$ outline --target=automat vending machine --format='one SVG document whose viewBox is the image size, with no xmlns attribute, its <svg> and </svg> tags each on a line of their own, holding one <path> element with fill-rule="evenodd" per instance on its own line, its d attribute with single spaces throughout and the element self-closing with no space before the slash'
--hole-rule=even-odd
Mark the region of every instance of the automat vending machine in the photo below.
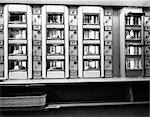
<svg viewBox="0 0 150 117">
<path fill-rule="evenodd" d="M 100 7 L 82 6 L 78 8 L 78 33 L 78 47 L 79 51 L 78 56 L 79 68 L 78 66 L 79 73 L 79 77 L 88 78 L 93 77 L 91 78 L 96 78 L 103 77 L 104 75 L 104 55 L 103 51 L 104 47 L 103 34 L 103 9 Z"/>
<path fill-rule="evenodd" d="M 43 74 L 42 75 L 43 78 L 68 78 L 69 76 L 69 51 L 68 46 L 69 48 L 68 31 L 68 8 L 65 6 L 46 5 L 42 7 L 42 48 L 43 53 L 42 54 L 42 61 L 43 65 L 42 70 Z"/>
<path fill-rule="evenodd" d="M 5 49 L 4 47 L 5 54 L 4 52 L 5 71 L 5 77 L 9 79 L 23 79 L 32 78 L 32 36 L 32 17 L 31 6 L 27 5 L 18 5 L 12 4 L 14 5 L 5 5 L 4 8 L 4 15 L 5 13 L 4 20 L 5 20 L 4 25 L 4 43 Z"/>
<path fill-rule="evenodd" d="M 142 8 L 123 8 L 120 15 L 121 19 L 120 24 L 120 34 L 121 38 L 120 43 L 121 51 L 120 55 L 121 59 L 120 58 L 121 68 L 121 74 L 124 78 L 124 76 L 129 77 L 139 77 L 144 76 L 144 51 L 143 26 L 143 16 L 144 14 Z"/>
</svg>

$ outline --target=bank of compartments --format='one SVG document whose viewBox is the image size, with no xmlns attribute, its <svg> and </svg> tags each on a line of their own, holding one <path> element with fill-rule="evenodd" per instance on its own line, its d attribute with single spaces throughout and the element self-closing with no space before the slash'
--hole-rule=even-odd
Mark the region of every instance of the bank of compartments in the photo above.
<svg viewBox="0 0 150 117">
<path fill-rule="evenodd" d="M 134 7 L 118 9 L 120 13 L 116 14 L 117 10 L 111 7 L 89 6 L 76 6 L 72 5 L 68 6 L 64 5 L 37 5 L 8 4 L 4 5 L 0 5 L 0 79 L 70 79 L 84 79 L 91 78 L 89 79 L 113 78 L 117 76 L 126 77 L 149 77 L 150 75 L 150 13 L 149 9 L 143 8 L 132 8 Z"/>
</svg>

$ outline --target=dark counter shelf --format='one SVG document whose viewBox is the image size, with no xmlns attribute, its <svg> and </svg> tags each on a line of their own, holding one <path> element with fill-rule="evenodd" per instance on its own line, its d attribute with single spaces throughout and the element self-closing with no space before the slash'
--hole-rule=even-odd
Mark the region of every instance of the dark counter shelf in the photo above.
<svg viewBox="0 0 150 117">
<path fill-rule="evenodd" d="M 79 103 L 64 103 L 48 104 L 47 106 L 39 107 L 22 107 L 6 108 L 0 108 L 0 112 L 5 112 L 9 111 L 7 112 L 14 111 L 45 111 L 51 109 L 67 108 L 74 107 L 88 107 L 103 106 L 114 106 L 129 105 L 138 105 L 145 104 L 143 105 L 148 104 L 150 104 L 150 102 L 148 101 L 141 101 L 137 102 L 93 102 L 87 103 L 89 102 Z"/>
<path fill-rule="evenodd" d="M 150 102 L 148 101 L 141 101 L 137 102 L 93 102 L 87 103 L 89 102 L 79 103 L 64 103 L 56 104 L 58 103 L 54 104 L 49 104 L 49 105 L 44 108 L 46 109 L 59 108 L 68 107 L 82 107 L 97 106 L 108 106 L 117 105 L 115 106 L 120 105 L 133 105 L 137 104 L 135 105 L 142 104 L 150 104 Z"/>
</svg>

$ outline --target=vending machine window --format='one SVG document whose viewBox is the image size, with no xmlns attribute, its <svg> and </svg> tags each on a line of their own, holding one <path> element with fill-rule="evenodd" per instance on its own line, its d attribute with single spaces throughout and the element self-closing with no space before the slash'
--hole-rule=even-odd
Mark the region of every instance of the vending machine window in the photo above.
<svg viewBox="0 0 150 117">
<path fill-rule="evenodd" d="M 49 28 L 51 29 L 47 29 L 47 39 L 64 39 L 64 29 L 55 29 Z"/>
<path fill-rule="evenodd" d="M 100 70 L 100 61 L 98 60 L 84 60 L 84 71 L 91 71 L 96 70 Z"/>
<path fill-rule="evenodd" d="M 139 25 L 140 27 L 141 23 L 141 14 L 134 14 L 134 17 L 132 13 L 127 13 L 129 14 L 125 16 L 125 24 L 126 26 L 130 25 L 128 26 L 133 25 L 131 26 L 135 25 L 138 26 Z"/>
<path fill-rule="evenodd" d="M 139 30 L 131 30 L 133 29 L 129 30 L 131 29 L 126 29 L 125 35 L 127 36 L 125 38 L 127 42 L 127 40 L 132 41 L 139 41 L 137 40 L 141 41 L 141 31 Z"/>
<path fill-rule="evenodd" d="M 127 46 L 126 49 L 126 55 L 136 55 L 134 56 L 138 55 L 142 55 L 142 47 L 138 46 Z"/>
<path fill-rule="evenodd" d="M 83 34 L 84 32 L 83 37 L 84 35 L 83 39 L 86 40 L 99 40 L 100 38 L 100 33 L 99 35 L 100 31 L 99 30 L 93 29 L 84 29 Z"/>
<path fill-rule="evenodd" d="M 91 13 L 85 14 L 87 13 L 83 14 L 84 15 L 83 18 L 83 24 L 86 25 L 86 24 L 89 25 L 99 25 L 100 23 L 99 18 L 99 14 L 93 14 L 95 13 L 89 14 Z"/>
<path fill-rule="evenodd" d="M 16 71 L 20 72 L 18 71 L 27 71 L 27 61 L 21 60 L 23 61 L 15 60 L 10 60 L 9 63 L 9 71 L 11 72 Z"/>
<path fill-rule="evenodd" d="M 84 50 L 83 48 L 84 55 L 100 55 L 100 45 L 99 44 L 95 45 L 90 44 L 92 45 L 86 45 L 88 44 L 84 45 Z"/>
<path fill-rule="evenodd" d="M 129 70 L 141 70 L 142 68 L 142 60 L 137 58 L 128 58 L 126 61 L 126 69 Z"/>
<path fill-rule="evenodd" d="M 27 21 L 27 20 L 26 16 L 27 18 L 26 13 L 22 12 L 10 12 L 9 14 L 9 18 L 8 19 L 9 23 L 18 23 L 16 24 L 21 23 L 26 23 Z"/>
<path fill-rule="evenodd" d="M 62 60 L 48 60 L 47 63 L 47 71 L 64 71 L 64 61 Z"/>
<path fill-rule="evenodd" d="M 48 44 L 47 47 L 47 55 L 64 55 L 64 45 L 52 45 Z"/>
<path fill-rule="evenodd" d="M 9 47 L 9 55 L 27 55 L 27 49 L 26 45 L 10 44 Z"/>
<path fill-rule="evenodd" d="M 9 28 L 8 33 L 9 33 L 8 38 L 11 39 L 18 39 L 16 40 L 21 39 L 27 39 L 27 30 L 23 28 Z"/>
<path fill-rule="evenodd" d="M 64 24 L 64 14 L 60 13 L 48 13 L 47 16 L 47 23 L 50 24 Z"/>
</svg>

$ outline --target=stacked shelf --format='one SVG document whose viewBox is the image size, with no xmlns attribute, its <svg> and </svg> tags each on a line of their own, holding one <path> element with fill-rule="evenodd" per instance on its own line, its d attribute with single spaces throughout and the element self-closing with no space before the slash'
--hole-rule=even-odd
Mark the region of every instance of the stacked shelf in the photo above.
<svg viewBox="0 0 150 117">
<path fill-rule="evenodd" d="M 45 15 L 45 20 L 42 26 L 43 27 L 47 26 L 45 27 L 47 28 L 43 30 L 45 35 L 46 36 L 44 40 L 46 40 L 43 44 L 44 47 L 46 43 L 46 47 L 47 48 L 43 47 L 46 52 L 44 55 L 43 53 L 44 57 L 46 53 L 46 58 L 43 59 L 46 66 L 42 66 L 46 68 L 46 75 L 43 75 L 43 78 L 64 78 L 68 76 L 64 74 L 67 73 L 68 75 L 68 69 L 66 72 L 66 65 L 68 61 L 69 57 L 68 52 L 68 37 L 66 37 L 66 31 L 68 36 L 68 24 L 66 24 L 68 14 L 67 8 L 66 8 L 63 6 L 44 6 L 43 9 L 43 11 Z M 47 60 L 45 61 L 44 59 L 45 59 Z M 45 74 L 44 71 L 43 74 Z M 66 49 L 67 47 L 67 50 Z"/>
<path fill-rule="evenodd" d="M 84 33 L 80 36 L 78 37 L 81 38 L 81 45 L 79 47 L 83 49 L 80 51 L 84 51 L 81 53 L 81 52 L 78 54 L 82 54 L 82 58 L 81 58 L 83 63 L 81 63 L 83 66 L 82 70 L 83 74 L 82 74 L 84 78 L 91 77 L 96 78 L 101 77 L 101 35 L 101 8 L 97 7 L 82 7 L 82 10 L 80 11 L 81 6 L 79 9 L 79 12 L 81 12 L 83 24 L 81 23 L 79 27 L 81 27 L 81 29 L 79 29 L 80 32 L 80 30 Z M 98 12 L 92 12 L 91 8 L 93 8 Z"/>
<path fill-rule="evenodd" d="M 65 43 L 64 42 L 64 14 L 62 13 L 58 14 L 60 13 L 48 13 L 47 16 L 47 76 L 53 77 L 57 74 L 59 74 L 58 71 L 62 75 L 58 76 L 64 78 L 64 48 Z M 55 42 L 56 40 L 57 42 L 57 43 Z M 54 74 L 55 74 L 55 75 L 51 75 Z"/>
<path fill-rule="evenodd" d="M 84 77 L 88 77 L 92 76 L 91 77 L 95 75 L 95 77 L 100 77 L 100 25 L 99 27 L 100 23 L 100 18 L 99 14 L 95 14 L 89 13 L 89 14 L 84 13 L 83 16 L 83 34 L 84 32 L 83 41 L 83 60 L 84 58 L 83 63 L 84 67 L 83 69 L 84 73 Z M 94 45 L 93 43 L 94 41 Z"/>
<path fill-rule="evenodd" d="M 125 58 L 126 70 L 125 70 L 127 78 L 128 77 L 136 77 L 143 76 L 144 70 L 143 63 L 144 65 L 143 50 L 143 35 L 142 31 L 143 27 L 142 24 L 143 18 L 142 13 L 133 13 L 129 12 L 125 17 Z"/>
<path fill-rule="evenodd" d="M 9 79 L 26 79 L 30 77 L 31 79 L 32 75 L 30 68 L 31 68 L 29 64 L 31 60 L 32 56 L 28 56 L 31 54 L 32 50 L 29 46 L 32 42 L 31 38 L 32 38 L 30 34 L 28 32 L 33 29 L 31 29 L 31 21 L 29 17 L 31 12 L 31 8 L 29 6 L 23 5 L 18 5 L 18 6 L 15 10 L 15 5 L 6 5 L 4 9 L 5 9 L 5 13 L 7 14 L 5 18 L 5 34 L 4 36 L 5 40 L 5 44 L 9 44 L 5 47 L 6 49 L 4 50 L 9 52 L 7 53 L 6 51 L 5 56 L 5 58 L 7 62 L 6 67 L 7 70 L 5 70 L 6 74 L 8 74 Z M 18 9 L 21 8 L 22 6 L 22 9 Z M 28 74 L 31 73 L 30 75 Z M 28 50 L 29 48 L 29 52 Z M 8 70 L 7 68 L 8 66 Z"/>
</svg>

